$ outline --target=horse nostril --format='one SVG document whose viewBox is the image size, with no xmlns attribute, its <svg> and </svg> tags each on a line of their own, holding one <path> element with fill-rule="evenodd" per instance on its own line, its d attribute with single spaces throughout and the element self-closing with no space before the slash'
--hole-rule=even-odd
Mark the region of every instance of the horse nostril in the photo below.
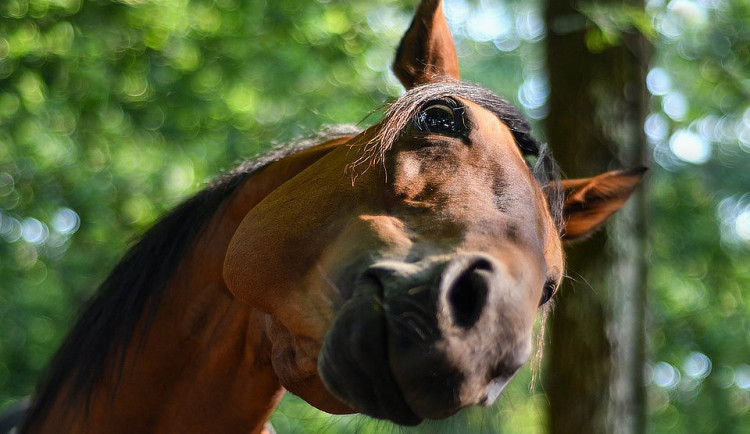
<svg viewBox="0 0 750 434">
<path fill-rule="evenodd" d="M 455 325 L 464 328 L 471 328 L 478 320 L 486 303 L 488 291 L 489 280 L 492 269 L 491 263 L 485 259 L 478 258 L 468 265 L 463 272 L 459 273 L 455 279 L 448 287 L 447 299 L 452 318 Z"/>
</svg>

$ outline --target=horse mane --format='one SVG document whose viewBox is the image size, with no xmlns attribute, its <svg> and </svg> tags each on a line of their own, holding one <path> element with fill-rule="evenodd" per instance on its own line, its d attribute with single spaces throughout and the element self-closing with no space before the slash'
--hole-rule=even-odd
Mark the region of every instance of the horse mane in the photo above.
<svg viewBox="0 0 750 434">
<path fill-rule="evenodd" d="M 87 412 L 92 391 L 102 380 L 108 368 L 113 367 L 114 390 L 120 378 L 127 349 L 131 344 L 139 323 L 145 314 L 141 345 L 151 325 L 161 300 L 174 272 L 193 243 L 200 237 L 222 202 L 233 194 L 250 176 L 271 163 L 325 141 L 357 134 L 359 130 L 351 126 L 337 126 L 324 131 L 310 138 L 286 144 L 256 158 L 248 160 L 233 170 L 219 177 L 206 188 L 188 199 L 156 223 L 132 246 L 99 287 L 94 295 L 83 307 L 72 329 L 53 358 L 25 418 L 25 427 L 47 413 L 59 395 L 66 388 L 71 407 L 81 396 L 85 398 Z"/>
</svg>

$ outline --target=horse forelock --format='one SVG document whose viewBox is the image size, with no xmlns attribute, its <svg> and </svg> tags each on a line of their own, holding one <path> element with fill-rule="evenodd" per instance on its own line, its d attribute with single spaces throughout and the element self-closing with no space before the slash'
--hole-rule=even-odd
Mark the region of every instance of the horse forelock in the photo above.
<svg viewBox="0 0 750 434">
<path fill-rule="evenodd" d="M 561 232 L 564 224 L 562 212 L 564 198 L 559 168 L 548 145 L 535 139 L 532 135 L 530 125 L 517 107 L 485 88 L 471 83 L 449 80 L 422 85 L 412 88 L 395 101 L 386 107 L 384 118 L 380 123 L 368 129 L 355 139 L 361 146 L 362 154 L 352 165 L 353 178 L 356 178 L 356 169 L 361 166 L 366 168 L 383 163 L 387 153 L 426 103 L 448 97 L 458 97 L 469 100 L 490 111 L 509 128 L 518 146 L 524 154 L 534 154 L 537 158 L 531 169 L 546 197 L 550 214 L 559 232 Z"/>
</svg>

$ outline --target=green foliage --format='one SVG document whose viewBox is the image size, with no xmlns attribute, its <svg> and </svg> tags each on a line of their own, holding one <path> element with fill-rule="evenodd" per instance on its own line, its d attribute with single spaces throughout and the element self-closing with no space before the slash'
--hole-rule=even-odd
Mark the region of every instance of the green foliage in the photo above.
<svg viewBox="0 0 750 434">
<path fill-rule="evenodd" d="M 653 95 L 652 108 L 646 127 L 657 168 L 651 179 L 651 318 L 649 338 L 654 360 L 650 365 L 650 408 L 653 432 L 745 432 L 750 424 L 750 272 L 750 233 L 747 221 L 750 211 L 747 195 L 750 191 L 750 110 L 746 77 L 750 77 L 749 43 L 750 2 L 731 0 L 722 2 L 671 1 L 667 6 L 653 1 L 648 10 L 659 36 L 654 64 L 648 82 Z"/>
<path fill-rule="evenodd" d="M 361 122 L 374 109 L 401 90 L 387 70 L 400 35 L 408 25 L 415 2 L 403 5 L 391 0 L 301 2 L 297 0 L 5 0 L 0 3 L 0 407 L 28 395 L 81 305 L 135 237 L 173 206 L 223 170 L 278 143 L 313 133 L 325 124 Z M 650 35 L 657 48 L 649 84 L 654 99 L 646 129 L 655 161 L 650 179 L 651 277 L 649 336 L 653 360 L 648 363 L 651 431 L 658 432 L 740 432 L 750 425 L 750 194 L 750 107 L 748 103 L 750 68 L 750 3 L 746 0 L 650 1 L 645 15 L 634 10 L 622 16 L 591 10 L 593 50 L 619 43 L 618 29 L 633 26 Z M 537 2 L 451 2 L 446 5 L 457 40 L 464 77 L 484 84 L 523 107 L 532 120 L 544 119 L 547 92 L 542 45 L 544 30 Z M 541 432 L 546 404 L 542 395 L 527 393 L 528 373 L 523 372 L 493 410 L 465 413 L 440 427 L 453 433 L 468 425 L 476 431 Z M 273 418 L 280 432 L 298 432 L 306 426 L 366 432 L 377 429 L 356 418 L 324 419 L 291 396 Z"/>
<path fill-rule="evenodd" d="M 586 40 L 588 49 L 592 52 L 600 52 L 610 47 L 622 45 L 622 34 L 635 29 L 652 42 L 657 39 L 657 33 L 651 22 L 651 17 L 637 4 L 628 5 L 606 6 L 595 4 L 581 6 L 581 11 L 592 25 L 587 31 Z"/>
</svg>

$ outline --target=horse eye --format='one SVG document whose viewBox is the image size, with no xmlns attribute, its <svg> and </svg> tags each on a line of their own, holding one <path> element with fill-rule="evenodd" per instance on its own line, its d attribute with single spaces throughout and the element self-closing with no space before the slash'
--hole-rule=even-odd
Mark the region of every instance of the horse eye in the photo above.
<svg viewBox="0 0 750 434">
<path fill-rule="evenodd" d="M 545 284 L 542 295 L 539 305 L 540 307 L 546 304 L 552 297 L 555 291 L 556 286 L 554 282 L 549 282 Z"/>
<path fill-rule="evenodd" d="M 457 134 L 462 132 L 464 128 L 461 115 L 456 116 L 458 109 L 452 107 L 444 103 L 437 102 L 429 105 L 415 116 L 414 123 L 416 128 L 421 131 L 432 133 L 451 135 Z"/>
</svg>

